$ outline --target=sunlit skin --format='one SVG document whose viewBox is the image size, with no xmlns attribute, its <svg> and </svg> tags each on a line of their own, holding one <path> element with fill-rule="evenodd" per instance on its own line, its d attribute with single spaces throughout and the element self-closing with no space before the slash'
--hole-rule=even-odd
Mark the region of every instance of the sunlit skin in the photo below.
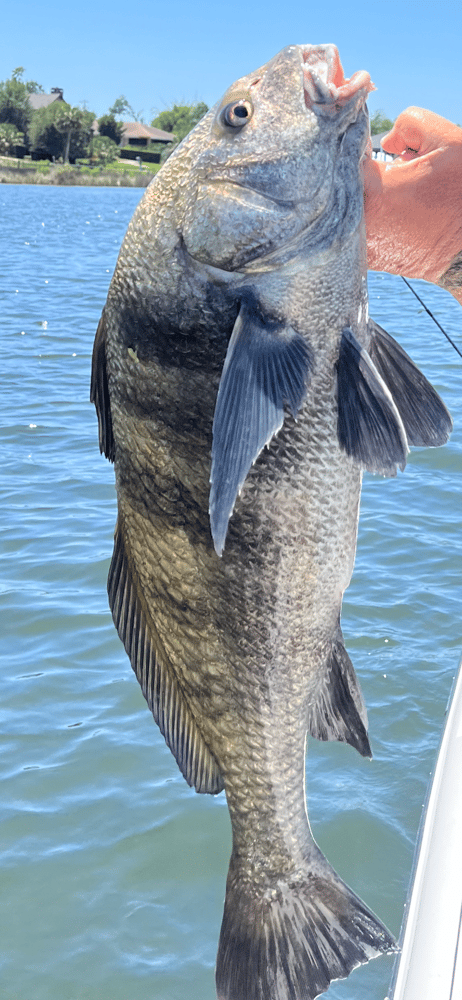
<svg viewBox="0 0 462 1000">
<path fill-rule="evenodd" d="M 401 113 L 382 144 L 385 151 L 397 155 L 395 161 L 386 163 L 367 158 L 364 164 L 368 268 L 427 280 L 438 283 L 458 254 L 462 253 L 462 128 L 428 110 L 411 107 Z M 462 305 L 462 287 L 450 291 Z"/>
</svg>

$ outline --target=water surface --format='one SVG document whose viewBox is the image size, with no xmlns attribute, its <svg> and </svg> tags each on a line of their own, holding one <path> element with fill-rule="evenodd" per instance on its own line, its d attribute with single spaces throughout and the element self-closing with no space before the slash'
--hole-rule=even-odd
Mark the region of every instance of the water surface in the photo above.
<svg viewBox="0 0 462 1000">
<path fill-rule="evenodd" d="M 0 996 L 6 1000 L 215 1000 L 213 973 L 230 845 L 229 819 L 223 797 L 198 796 L 186 786 L 151 717 L 111 621 L 105 590 L 116 512 L 112 467 L 98 453 L 96 417 L 88 399 L 92 341 L 125 228 L 142 193 L 138 190 L 4 186 L 0 189 L 2 300 L 0 426 L 2 465 L 0 608 L 0 800 L 2 815 L 0 842 Z M 315 836 L 334 867 L 397 934 L 399 930 L 420 814 L 441 731 L 445 707 L 461 651 L 461 503 L 462 440 L 461 361 L 399 279 L 370 274 L 371 315 L 402 343 L 443 395 L 456 424 L 449 446 L 438 450 L 413 449 L 405 473 L 394 480 L 365 477 L 355 573 L 344 602 L 343 629 L 367 701 L 374 761 L 364 761 L 349 747 L 310 741 L 307 763 L 308 804 Z M 391 972 L 390 958 L 371 963 L 329 989 L 328 1000 L 384 1000 Z M 451 335 L 462 344 L 462 310 L 446 292 L 417 281 L 416 286 Z"/>
</svg>

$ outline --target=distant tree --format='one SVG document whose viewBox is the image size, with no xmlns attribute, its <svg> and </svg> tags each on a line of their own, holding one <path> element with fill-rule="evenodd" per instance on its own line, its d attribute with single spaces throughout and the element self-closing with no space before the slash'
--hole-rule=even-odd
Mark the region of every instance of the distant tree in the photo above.
<svg viewBox="0 0 462 1000">
<path fill-rule="evenodd" d="M 90 151 L 92 159 L 96 159 L 99 164 L 106 164 L 115 161 L 118 157 L 119 153 L 118 146 L 113 140 L 106 135 L 101 135 L 94 138 L 91 142 L 90 147 Z"/>
<path fill-rule="evenodd" d="M 87 155 L 88 148 L 92 135 L 91 127 L 95 117 L 93 112 L 80 109 L 61 101 L 56 101 L 47 107 L 34 112 L 30 128 L 30 137 L 31 151 L 36 158 L 62 158 L 65 163 L 80 157 Z"/>
<path fill-rule="evenodd" d="M 19 132 L 14 125 L 7 123 L 0 123 L 0 155 L 7 155 L 14 152 L 17 146 L 22 146 L 24 141 L 23 133 Z"/>
<path fill-rule="evenodd" d="M 0 123 L 7 123 L 13 125 L 26 137 L 28 132 L 28 128 L 32 115 L 32 110 L 29 99 L 29 93 L 27 89 L 27 85 L 19 78 L 23 70 L 21 66 L 12 72 L 12 77 L 7 80 L 0 82 Z"/>
<path fill-rule="evenodd" d="M 142 116 L 143 112 L 135 112 L 134 108 L 129 103 L 127 99 L 124 95 L 121 95 L 109 109 L 109 115 L 120 116 L 118 117 L 128 116 L 129 120 L 140 122 L 144 120 Z"/>
<path fill-rule="evenodd" d="M 371 134 L 374 135 L 391 130 L 394 123 L 391 119 L 387 118 L 382 110 L 378 110 L 371 116 L 370 123 Z"/>
<path fill-rule="evenodd" d="M 25 84 L 28 94 L 45 93 L 43 86 L 36 81 L 26 81 Z"/>
<path fill-rule="evenodd" d="M 72 107 L 65 102 L 59 102 L 56 116 L 54 124 L 58 131 L 64 136 L 65 140 L 63 155 L 63 161 L 66 165 L 69 161 L 71 150 L 71 139 L 73 139 L 72 159 L 75 159 L 78 155 L 82 156 L 86 154 L 88 145 L 91 139 L 91 126 L 94 119 L 90 112 L 84 111 L 77 107 Z"/>
<path fill-rule="evenodd" d="M 124 95 L 121 95 L 114 103 L 109 109 L 109 115 L 122 117 L 125 114 L 134 114 L 133 110 L 131 106 L 127 100 Z"/>
<path fill-rule="evenodd" d="M 95 119 L 95 113 L 91 110 L 84 110 L 80 108 L 72 108 L 73 112 L 77 112 L 77 123 L 74 122 L 74 127 L 71 132 L 69 154 L 69 158 L 73 160 L 87 156 L 93 135 L 92 126 Z"/>
<path fill-rule="evenodd" d="M 56 126 L 55 121 L 58 111 L 58 102 L 54 102 L 47 107 L 34 111 L 29 130 L 30 149 L 34 158 L 39 159 L 54 158 L 58 159 L 62 155 L 63 147 L 63 138 L 62 134 Z"/>
<path fill-rule="evenodd" d="M 181 106 L 174 104 L 172 108 L 161 112 L 152 120 L 151 125 L 164 131 L 173 133 L 178 142 L 182 140 L 200 120 L 209 109 L 205 103 L 200 102 L 194 105 L 189 105 Z"/>
<path fill-rule="evenodd" d="M 29 94 L 34 93 L 44 93 L 44 88 L 36 81 L 24 81 L 21 79 L 25 71 L 24 67 L 18 67 L 12 71 L 12 79 L 18 82 L 24 83 L 25 88 Z"/>
<path fill-rule="evenodd" d="M 107 137 L 119 146 L 122 139 L 123 131 L 123 124 L 116 121 L 114 114 L 108 114 L 98 118 L 98 129 L 100 137 Z"/>
</svg>

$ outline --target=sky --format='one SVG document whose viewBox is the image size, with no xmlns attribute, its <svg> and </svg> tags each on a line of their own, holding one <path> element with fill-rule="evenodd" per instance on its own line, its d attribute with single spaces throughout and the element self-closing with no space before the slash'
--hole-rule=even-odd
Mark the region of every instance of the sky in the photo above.
<svg viewBox="0 0 462 1000">
<path fill-rule="evenodd" d="M 99 116 L 105 113 L 121 94 L 148 124 L 157 113 L 176 104 L 204 101 L 211 107 L 237 78 L 258 69 L 287 44 L 336 43 L 347 78 L 360 69 L 368 70 L 377 89 L 369 98 L 370 114 L 380 109 L 392 120 L 408 105 L 426 107 L 462 126 L 462 5 L 459 0 L 380 0 L 368 3 L 352 0 L 309 3 L 294 0 L 249 0 L 245 3 L 198 0 L 110 0 L 82 0 L 71 4 L 50 0 L 44 5 L 31 0 L 16 0 L 3 6 L 0 48 L 0 81 L 8 78 L 15 67 L 25 66 L 25 80 L 37 80 L 48 93 L 53 86 L 64 89 L 64 98 L 72 105 L 85 106 Z"/>
</svg>

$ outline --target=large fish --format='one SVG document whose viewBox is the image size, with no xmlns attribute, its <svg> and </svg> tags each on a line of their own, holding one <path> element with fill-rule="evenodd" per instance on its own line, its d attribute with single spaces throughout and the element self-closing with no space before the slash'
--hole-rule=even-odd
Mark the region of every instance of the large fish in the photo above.
<svg viewBox="0 0 462 1000">
<path fill-rule="evenodd" d="M 370 756 L 363 699 L 339 629 L 342 595 L 349 582 L 354 560 L 362 468 L 392 476 L 405 465 L 408 445 L 437 445 L 446 441 L 452 422 L 441 400 L 396 342 L 368 318 L 361 162 L 369 135 L 365 101 L 372 84 L 366 71 L 345 79 L 335 45 L 286 47 L 265 66 L 234 84 L 171 156 L 145 194 L 128 228 L 97 333 L 93 358 L 92 397 L 98 412 L 101 449 L 115 464 L 119 512 L 108 587 L 113 617 L 149 706 L 187 782 L 199 792 L 226 792 L 234 839 L 215 975 L 219 1000 L 310 1000 L 362 962 L 395 947 L 391 934 L 336 874 L 314 842 L 307 817 L 304 784 L 306 735 L 345 741 Z"/>
</svg>

